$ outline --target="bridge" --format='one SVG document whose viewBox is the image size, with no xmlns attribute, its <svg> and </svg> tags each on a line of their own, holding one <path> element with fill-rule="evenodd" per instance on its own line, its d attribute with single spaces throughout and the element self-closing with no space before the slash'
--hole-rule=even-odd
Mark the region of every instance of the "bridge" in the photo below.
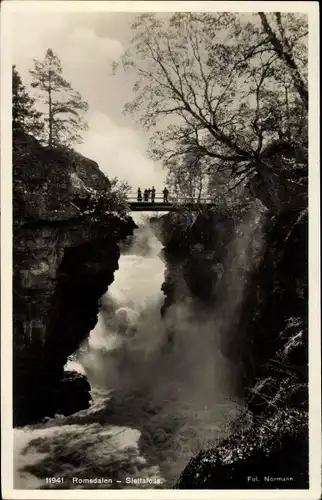
<svg viewBox="0 0 322 500">
<path fill-rule="evenodd" d="M 142 198 L 142 201 L 138 201 L 136 194 L 130 193 L 127 200 L 130 206 L 130 210 L 134 212 L 149 212 L 153 211 L 157 212 L 161 212 L 178 211 L 184 208 L 195 211 L 197 211 L 206 206 L 209 207 L 215 206 L 212 198 L 203 198 L 197 201 L 187 201 L 187 199 L 182 197 L 171 198 L 170 196 L 165 200 L 162 193 L 156 193 L 154 200 L 152 202 L 151 195 L 147 201 Z"/>
</svg>

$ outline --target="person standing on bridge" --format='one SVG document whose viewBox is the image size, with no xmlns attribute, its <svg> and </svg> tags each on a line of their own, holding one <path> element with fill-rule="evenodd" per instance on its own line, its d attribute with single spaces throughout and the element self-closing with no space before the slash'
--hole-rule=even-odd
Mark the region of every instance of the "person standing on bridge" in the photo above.
<svg viewBox="0 0 322 500">
<path fill-rule="evenodd" d="M 140 187 L 139 187 L 137 191 L 137 200 L 138 202 L 142 202 L 142 193 Z"/>
<path fill-rule="evenodd" d="M 163 201 L 164 203 L 168 203 L 168 196 L 169 192 L 167 188 L 165 187 L 163 190 Z"/>
<path fill-rule="evenodd" d="M 151 188 L 148 188 L 147 191 L 148 200 L 146 201 L 149 201 L 151 193 Z"/>
<path fill-rule="evenodd" d="M 156 191 L 154 186 L 152 186 L 151 193 L 151 200 L 153 204 L 155 200 L 155 197 Z"/>
<path fill-rule="evenodd" d="M 149 198 L 148 190 L 146 188 L 144 191 L 144 201 L 147 202 Z"/>
</svg>

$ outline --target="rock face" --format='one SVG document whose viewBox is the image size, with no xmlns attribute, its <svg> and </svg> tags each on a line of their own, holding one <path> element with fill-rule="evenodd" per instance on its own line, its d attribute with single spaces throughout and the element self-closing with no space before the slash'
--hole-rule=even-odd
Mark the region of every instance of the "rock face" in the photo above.
<svg viewBox="0 0 322 500">
<path fill-rule="evenodd" d="M 182 225 L 180 230 L 171 221 L 171 217 L 163 216 L 162 221 L 152 220 L 156 232 L 165 245 L 164 256 L 167 266 L 163 290 L 166 296 L 162 312 L 166 314 L 167 309 L 176 301 L 189 294 L 198 299 L 209 315 L 222 315 L 222 353 L 240 367 L 241 390 L 245 398 L 247 415 L 251 414 L 251 425 L 242 418 L 233 427 L 229 437 L 213 449 L 203 451 L 189 462 L 175 486 L 180 489 L 245 488 L 308 488 L 308 361 L 307 276 L 307 234 L 308 226 L 307 209 L 286 205 L 282 211 L 276 204 L 273 210 L 266 211 L 246 239 L 247 224 L 237 225 L 231 218 L 212 214 L 200 214 L 193 225 Z M 231 298 L 238 288 L 241 292 L 238 308 L 232 307 Z M 256 250 L 256 242 L 261 238 L 261 251 Z M 251 253 L 242 260 L 240 252 Z M 242 246 L 237 244 L 244 238 Z M 254 482 L 249 476 L 258 478 Z M 293 478 L 285 481 L 279 478 Z M 229 323 L 229 330 L 224 326 Z"/>
<path fill-rule="evenodd" d="M 42 148 L 33 137 L 21 133 L 14 136 L 13 147 L 13 250 L 13 297 L 14 329 L 13 334 L 14 392 L 14 425 L 23 425 L 65 409 L 67 413 L 87 406 L 90 400 L 89 387 L 85 377 L 64 375 L 63 368 L 68 356 L 74 352 L 96 324 L 100 298 L 106 291 L 118 266 L 119 251 L 118 242 L 132 233 L 135 225 L 131 218 L 112 211 L 114 206 L 109 197 L 110 182 L 99 169 L 96 163 L 72 151 Z M 75 389 L 74 403 L 65 403 L 71 397 L 73 385 Z"/>
<path fill-rule="evenodd" d="M 226 259 L 228 243 L 234 238 L 235 232 L 234 220 L 226 215 L 209 212 L 200 213 L 195 219 L 190 219 L 189 214 L 182 215 L 174 213 L 158 218 L 152 218 L 150 223 L 155 233 L 164 246 L 162 255 L 167 265 L 162 289 L 165 295 L 165 300 L 161 312 L 164 316 L 169 306 L 189 295 L 200 301 L 200 306 L 206 306 L 213 303 L 216 295 L 216 285 L 222 271 L 222 263 Z"/>
<path fill-rule="evenodd" d="M 242 420 L 236 423 L 230 435 L 217 448 L 203 451 L 189 463 L 179 479 L 176 487 L 181 489 L 244 488 L 257 489 L 282 488 L 308 488 L 308 382 L 307 259 L 307 210 L 298 213 L 288 212 L 268 217 L 265 224 L 266 246 L 260 265 L 251 277 L 246 288 L 236 336 L 231 343 L 228 354 L 235 363 L 239 362 L 242 368 L 246 394 L 247 411 L 251 412 L 253 423 L 245 428 Z"/>
</svg>

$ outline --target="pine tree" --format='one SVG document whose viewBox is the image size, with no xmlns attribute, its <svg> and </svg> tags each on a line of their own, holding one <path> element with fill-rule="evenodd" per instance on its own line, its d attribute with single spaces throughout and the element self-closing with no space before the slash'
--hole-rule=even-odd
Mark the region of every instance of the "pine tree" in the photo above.
<svg viewBox="0 0 322 500">
<path fill-rule="evenodd" d="M 40 134 L 44 124 L 41 121 L 41 113 L 35 109 L 35 99 L 29 96 L 25 86 L 23 84 L 15 65 L 12 68 L 12 126 L 14 131 L 21 130 L 36 136 Z"/>
<path fill-rule="evenodd" d="M 52 50 L 48 49 L 43 61 L 34 60 L 34 69 L 29 71 L 33 78 L 31 86 L 38 89 L 46 110 L 43 114 L 46 127 L 42 138 L 44 143 L 51 147 L 62 145 L 70 146 L 82 142 L 80 132 L 87 129 L 87 124 L 84 118 L 84 114 L 87 110 L 88 106 L 86 102 L 82 100 L 81 95 L 71 87 L 70 83 L 64 79 L 61 62 L 58 56 L 54 54 Z"/>
</svg>

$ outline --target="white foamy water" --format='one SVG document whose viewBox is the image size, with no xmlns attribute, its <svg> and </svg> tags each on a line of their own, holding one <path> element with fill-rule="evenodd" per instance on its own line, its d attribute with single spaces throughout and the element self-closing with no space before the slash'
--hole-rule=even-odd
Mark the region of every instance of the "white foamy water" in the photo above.
<svg viewBox="0 0 322 500">
<path fill-rule="evenodd" d="M 86 373 L 92 388 L 93 403 L 91 407 L 68 417 L 58 416 L 45 422 L 15 430 L 15 487 L 20 488 L 113 488 L 172 487 L 177 477 L 190 458 L 203 448 L 213 445 L 223 433 L 225 424 L 235 417 L 238 407 L 232 400 L 230 377 L 231 365 L 218 351 L 214 325 L 209 322 L 200 323 L 189 303 L 177 304 L 170 313 L 176 332 L 176 340 L 172 352 L 164 352 L 166 333 L 160 314 L 163 297 L 161 290 L 165 267 L 159 256 L 161 245 L 148 227 L 138 232 L 133 245 L 119 260 L 119 269 L 115 274 L 115 279 L 102 301 L 102 307 L 97 323 L 88 340 L 68 362 L 65 368 Z M 73 477 L 93 478 L 103 477 L 113 479 L 113 484 L 85 485 L 71 482 Z M 46 484 L 44 477 L 64 476 L 64 484 Z M 138 485 L 126 482 L 129 477 L 151 481 Z"/>
</svg>

